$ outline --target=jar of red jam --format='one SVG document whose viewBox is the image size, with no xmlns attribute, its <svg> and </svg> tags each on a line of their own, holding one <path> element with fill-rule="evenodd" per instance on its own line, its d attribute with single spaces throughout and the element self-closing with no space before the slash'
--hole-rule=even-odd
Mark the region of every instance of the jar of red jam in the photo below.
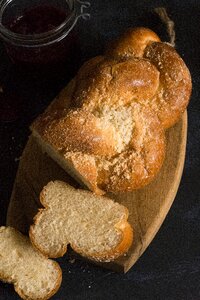
<svg viewBox="0 0 200 300">
<path fill-rule="evenodd" d="M 5 61 L 9 64 L 1 78 L 0 87 L 0 122 L 9 122 L 17 120 L 19 117 L 36 114 L 37 108 L 37 102 L 34 101 L 40 97 L 48 100 L 48 95 L 52 93 L 56 94 L 76 72 L 80 64 L 80 49 L 78 41 L 77 28 L 76 24 L 79 18 L 88 19 L 90 16 L 87 9 L 90 5 L 88 2 L 77 0 L 0 0 L 0 37 L 5 45 L 6 50 L 11 61 Z M 33 103 L 29 104 L 32 99 Z"/>
<path fill-rule="evenodd" d="M 79 18 L 88 19 L 90 14 L 85 9 L 89 7 L 90 3 L 78 0 L 2 0 L 0 3 L 0 36 L 4 43 L 8 54 L 13 63 L 23 65 L 40 65 L 56 64 L 67 60 L 70 56 L 73 57 L 74 53 L 74 49 L 76 42 L 75 26 Z"/>
</svg>

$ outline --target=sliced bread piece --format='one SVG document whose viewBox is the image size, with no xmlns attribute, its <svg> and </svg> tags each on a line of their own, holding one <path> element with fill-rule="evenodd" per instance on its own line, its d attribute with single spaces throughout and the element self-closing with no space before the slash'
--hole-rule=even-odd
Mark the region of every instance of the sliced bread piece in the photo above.
<svg viewBox="0 0 200 300">
<path fill-rule="evenodd" d="M 14 284 L 15 289 L 22 299 L 39 300 L 49 299 L 52 295 L 56 293 L 60 286 L 62 278 L 62 273 L 59 265 L 55 262 L 46 258 L 45 256 L 34 249 L 29 239 L 11 227 L 0 227 L 0 279 L 3 281 Z"/>
<path fill-rule="evenodd" d="M 38 214 L 34 217 L 35 223 L 30 228 L 30 238 L 33 244 L 43 253 L 49 257 L 60 257 L 64 255 L 67 250 L 67 245 L 70 244 L 73 249 L 78 253 L 93 260 L 100 261 L 111 261 L 127 252 L 132 243 L 133 235 L 132 229 L 130 225 L 127 221 L 128 215 L 128 209 L 106 197 L 98 196 L 88 191 L 76 189 L 65 183 L 60 181 L 54 181 L 47 184 L 43 189 L 40 196 L 41 203 L 45 208 L 40 210 Z"/>
</svg>

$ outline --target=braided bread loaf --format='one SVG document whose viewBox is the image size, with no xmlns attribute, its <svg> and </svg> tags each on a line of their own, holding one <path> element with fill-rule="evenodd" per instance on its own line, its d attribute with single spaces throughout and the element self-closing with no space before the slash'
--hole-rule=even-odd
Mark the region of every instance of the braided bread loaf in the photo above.
<svg viewBox="0 0 200 300">
<path fill-rule="evenodd" d="M 159 171 L 162 165 L 165 154 L 165 129 L 171 127 L 178 121 L 188 104 L 191 92 L 191 79 L 189 71 L 183 61 L 174 49 L 169 45 L 160 41 L 159 37 L 149 29 L 143 28 L 138 28 L 129 30 L 109 47 L 104 56 L 99 56 L 90 60 L 83 65 L 75 78 L 61 93 L 45 113 L 38 118 L 31 127 L 34 135 L 47 153 L 75 178 L 97 194 L 102 194 L 106 191 L 115 193 L 129 191 L 140 188 L 151 182 Z"/>
</svg>

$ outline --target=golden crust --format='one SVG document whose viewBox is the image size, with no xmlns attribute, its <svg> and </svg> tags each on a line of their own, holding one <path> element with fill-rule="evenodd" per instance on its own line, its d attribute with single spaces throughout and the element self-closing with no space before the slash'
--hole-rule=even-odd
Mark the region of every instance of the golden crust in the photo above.
<svg viewBox="0 0 200 300">
<path fill-rule="evenodd" d="M 87 79 L 81 81 L 80 78 L 85 78 L 85 68 L 81 69 L 77 76 L 77 84 L 75 92 L 73 96 L 75 102 L 77 106 L 91 111 L 97 107 L 101 107 L 104 103 L 111 106 L 116 105 L 114 106 L 129 105 L 133 100 L 140 101 L 147 98 L 152 98 L 155 94 L 159 85 L 159 72 L 150 62 L 144 59 L 132 59 L 125 61 L 117 61 L 104 59 L 96 68 L 96 73 L 91 72 Z"/>
<path fill-rule="evenodd" d="M 115 154 L 116 141 L 114 129 L 110 125 L 109 127 L 104 124 L 91 113 L 83 110 L 70 110 L 66 115 L 59 118 L 54 119 L 47 123 L 45 127 L 41 128 L 45 130 L 40 130 L 40 132 L 43 136 L 44 140 L 51 141 L 52 146 L 64 154 L 71 151 L 76 152 L 82 152 L 86 154 L 100 155 L 109 157 Z"/>
<path fill-rule="evenodd" d="M 160 40 L 156 33 L 151 30 L 147 28 L 141 27 L 137 28 L 131 28 L 127 30 L 124 34 L 111 44 L 106 53 L 106 55 L 113 58 L 113 57 L 118 58 L 123 58 L 127 59 L 133 57 L 142 58 L 143 56 L 144 51 L 147 46 L 153 42 L 159 42 Z"/>
<path fill-rule="evenodd" d="M 151 182 L 161 168 L 165 155 L 165 139 L 164 130 L 177 122 L 188 104 L 191 91 L 191 79 L 189 71 L 183 61 L 174 49 L 165 43 L 161 43 L 159 37 L 149 29 L 141 28 L 131 29 L 115 42 L 113 48 L 108 50 L 105 56 L 101 56 L 91 59 L 83 65 L 76 76 L 72 90 L 69 99 L 73 108 L 73 113 L 68 110 L 56 108 L 38 118 L 32 128 L 39 133 L 44 141 L 54 147 L 55 151 L 64 158 L 72 167 L 78 178 L 93 191 L 99 195 L 106 191 L 111 192 L 130 191 L 140 188 Z M 71 118 L 74 113 L 78 117 Z"/>
<path fill-rule="evenodd" d="M 163 43 L 153 43 L 145 49 L 144 57 L 150 60 L 150 62 L 154 64 L 160 73 L 160 87 L 156 96 L 147 103 L 156 113 L 161 121 L 164 128 L 168 128 L 174 125 L 180 118 L 180 117 L 185 110 L 188 104 L 190 98 L 192 87 L 190 72 L 181 58 L 177 53 L 173 47 L 167 44 Z"/>
</svg>

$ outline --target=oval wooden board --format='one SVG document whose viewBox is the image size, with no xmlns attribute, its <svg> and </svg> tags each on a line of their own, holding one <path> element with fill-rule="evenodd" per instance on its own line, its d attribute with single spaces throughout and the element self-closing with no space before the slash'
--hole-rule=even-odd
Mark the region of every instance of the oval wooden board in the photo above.
<svg viewBox="0 0 200 300">
<path fill-rule="evenodd" d="M 129 220 L 134 229 L 134 242 L 127 255 L 118 259 L 112 263 L 100 264 L 104 267 L 117 271 L 127 272 L 142 254 L 151 242 L 162 224 L 173 202 L 176 195 L 181 178 L 184 164 L 185 156 L 187 132 L 187 112 L 185 112 L 181 120 L 172 128 L 166 132 L 167 140 L 167 145 L 166 158 L 163 166 L 158 176 L 151 184 L 144 188 L 131 193 L 122 194 L 109 196 L 126 206 L 129 210 L 130 215 Z M 27 232 L 30 224 L 40 205 L 39 200 L 39 194 L 43 186 L 47 184 L 50 180 L 58 179 L 63 180 L 75 186 L 78 186 L 54 161 L 41 151 L 34 138 L 31 135 L 21 158 L 20 163 L 11 198 L 7 219 L 7 224 L 15 227 L 23 232 Z"/>
</svg>

